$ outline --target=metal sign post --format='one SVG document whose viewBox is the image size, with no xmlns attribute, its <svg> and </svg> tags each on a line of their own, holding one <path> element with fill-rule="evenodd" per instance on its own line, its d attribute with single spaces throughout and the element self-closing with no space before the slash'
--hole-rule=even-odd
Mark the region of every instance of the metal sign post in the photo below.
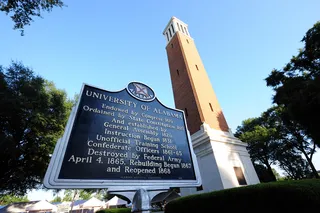
<svg viewBox="0 0 320 213">
<path fill-rule="evenodd" d="M 141 189 L 137 190 L 133 198 L 132 207 L 132 212 L 141 213 L 150 213 L 151 211 L 151 201 L 150 197 L 148 193 L 149 192 L 144 189 Z"/>
</svg>

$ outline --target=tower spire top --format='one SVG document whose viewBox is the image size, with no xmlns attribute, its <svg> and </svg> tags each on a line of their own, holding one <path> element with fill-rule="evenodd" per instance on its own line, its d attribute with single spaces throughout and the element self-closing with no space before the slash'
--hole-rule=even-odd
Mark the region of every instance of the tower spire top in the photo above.
<svg viewBox="0 0 320 213">
<path fill-rule="evenodd" d="M 174 16 L 172 16 L 165 28 L 163 32 L 163 34 L 168 42 L 170 42 L 170 41 L 177 32 L 181 33 L 191 38 L 191 37 L 188 30 L 188 26 L 187 24 L 183 22 L 179 19 Z"/>
</svg>

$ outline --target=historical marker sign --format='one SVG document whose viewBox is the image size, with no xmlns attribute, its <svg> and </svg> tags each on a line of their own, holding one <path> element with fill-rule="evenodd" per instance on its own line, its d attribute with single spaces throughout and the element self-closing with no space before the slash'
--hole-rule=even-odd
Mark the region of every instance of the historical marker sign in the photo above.
<svg viewBox="0 0 320 213">
<path fill-rule="evenodd" d="M 108 188 L 121 186 L 125 188 L 129 187 L 134 188 L 138 186 L 151 186 L 155 187 L 166 186 L 174 186 L 187 187 L 200 185 L 200 177 L 187 128 L 183 111 L 169 108 L 161 104 L 155 96 L 153 90 L 144 84 L 137 82 L 131 82 L 125 90 L 117 92 L 108 91 L 84 84 L 80 96 L 79 102 L 70 117 L 64 136 L 58 142 L 46 174 L 44 183 L 47 188 Z"/>
</svg>

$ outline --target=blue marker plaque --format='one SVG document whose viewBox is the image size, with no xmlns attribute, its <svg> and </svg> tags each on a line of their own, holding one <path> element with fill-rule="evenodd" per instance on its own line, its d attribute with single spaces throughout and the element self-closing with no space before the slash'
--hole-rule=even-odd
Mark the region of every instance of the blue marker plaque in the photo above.
<svg viewBox="0 0 320 213">
<path fill-rule="evenodd" d="M 192 186 L 200 185 L 199 174 L 188 133 L 183 111 L 169 108 L 160 103 L 152 89 L 146 85 L 138 82 L 130 82 L 126 89 L 116 92 L 108 91 L 84 84 L 76 109 L 71 116 L 64 136 L 57 145 L 45 178 L 44 184 L 49 188 L 86 188 L 118 186 L 127 184 L 134 185 L 145 185 Z"/>
</svg>

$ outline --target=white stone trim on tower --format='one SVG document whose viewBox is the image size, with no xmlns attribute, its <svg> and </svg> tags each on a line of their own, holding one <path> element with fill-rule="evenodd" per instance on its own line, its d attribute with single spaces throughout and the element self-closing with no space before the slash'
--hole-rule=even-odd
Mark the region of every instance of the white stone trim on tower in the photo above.
<svg viewBox="0 0 320 213">
<path fill-rule="evenodd" d="M 169 43 L 173 36 L 178 32 L 182 33 L 187 36 L 191 38 L 188 28 L 188 25 L 177 18 L 176 17 L 172 17 L 165 28 L 165 29 L 163 32 L 163 34 L 167 42 L 168 43 Z"/>
<path fill-rule="evenodd" d="M 247 144 L 242 142 L 231 133 L 212 129 L 207 123 L 203 123 L 200 130 L 191 136 L 192 143 L 195 154 L 196 154 L 202 180 L 203 191 L 198 191 L 194 188 L 181 189 L 181 194 L 184 196 L 193 194 L 213 191 L 242 186 L 239 183 L 234 170 L 235 167 L 241 168 L 247 185 L 256 184 L 260 182 L 254 168 L 248 152 L 246 148 Z"/>
</svg>

